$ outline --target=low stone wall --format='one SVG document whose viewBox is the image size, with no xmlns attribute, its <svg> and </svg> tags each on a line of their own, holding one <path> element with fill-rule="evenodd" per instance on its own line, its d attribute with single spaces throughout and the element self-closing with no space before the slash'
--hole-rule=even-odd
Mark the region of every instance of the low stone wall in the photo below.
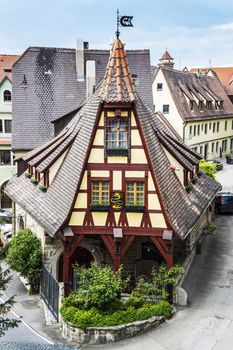
<svg viewBox="0 0 233 350">
<path fill-rule="evenodd" d="M 94 345 L 114 342 L 135 336 L 136 335 L 143 333 L 153 328 L 158 327 L 161 323 L 165 321 L 164 317 L 155 316 L 143 321 L 138 321 L 131 323 L 117 326 L 105 327 L 88 327 L 85 331 L 71 324 L 66 322 L 61 318 L 61 326 L 62 336 L 70 342 L 81 344 L 87 344 Z"/>
</svg>

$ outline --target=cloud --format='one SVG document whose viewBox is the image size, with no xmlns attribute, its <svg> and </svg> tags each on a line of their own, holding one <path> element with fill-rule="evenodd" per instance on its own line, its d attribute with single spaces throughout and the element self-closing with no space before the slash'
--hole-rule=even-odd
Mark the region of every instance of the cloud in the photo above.
<svg viewBox="0 0 233 350">
<path fill-rule="evenodd" d="M 213 26 L 213 29 L 225 31 L 231 30 L 229 31 L 233 30 L 233 22 L 229 22 L 231 23 L 216 25 L 217 26 Z"/>
<path fill-rule="evenodd" d="M 211 61 L 211 66 L 232 66 L 233 48 L 233 31 L 229 28 L 233 27 L 233 23 L 228 24 L 214 25 L 202 28 L 198 27 L 195 28 L 181 27 L 176 26 L 172 27 L 160 27 L 159 30 L 151 31 L 140 31 L 134 28 L 134 33 L 127 33 L 126 48 L 149 48 L 151 51 L 151 60 L 152 64 L 157 64 L 159 59 L 167 48 L 170 54 L 174 57 L 177 68 L 197 66 L 208 67 Z"/>
</svg>

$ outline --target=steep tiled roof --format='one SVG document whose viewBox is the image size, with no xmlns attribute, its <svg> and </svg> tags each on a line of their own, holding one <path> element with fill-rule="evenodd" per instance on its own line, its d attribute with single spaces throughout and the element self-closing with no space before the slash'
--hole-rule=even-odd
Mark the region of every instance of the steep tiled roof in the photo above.
<svg viewBox="0 0 233 350">
<path fill-rule="evenodd" d="M 223 87 L 220 82 L 216 77 L 204 76 L 197 76 L 196 74 L 172 69 L 168 69 L 164 67 L 160 67 L 163 73 L 176 106 L 183 120 L 203 119 L 214 118 L 221 118 L 233 116 L 233 107 Z M 215 103 L 223 100 L 223 108 L 215 109 Z M 213 101 L 212 109 L 208 109 L 206 105 L 206 101 Z M 188 100 L 193 101 L 193 109 L 191 110 Z M 195 101 L 203 102 L 201 109 Z"/>
<path fill-rule="evenodd" d="M 12 80 L 12 67 L 14 63 L 18 60 L 20 56 L 18 55 L 14 55 L 0 54 L 0 84 L 4 78 L 7 77 L 11 80 Z"/>
<path fill-rule="evenodd" d="M 123 44 L 120 39 L 116 39 L 113 44 L 110 54 L 109 60 L 101 89 L 100 94 L 101 99 L 105 102 L 131 102 L 135 100 L 135 87 L 133 82 L 131 78 L 131 74 L 129 70 L 128 63 L 125 50 Z"/>
<path fill-rule="evenodd" d="M 31 152 L 25 156 L 24 160 L 37 167 L 38 170 L 43 170 L 50 165 L 61 154 L 67 149 L 67 153 L 55 177 L 51 183 L 46 193 L 41 192 L 24 174 L 9 181 L 5 191 L 12 199 L 18 203 L 38 221 L 49 235 L 53 236 L 65 223 L 72 208 L 85 166 L 97 116 L 103 102 L 100 96 L 101 85 L 84 105 L 60 135 L 38 149 Z M 176 139 L 174 135 L 153 113 L 144 103 L 140 97 L 135 94 L 135 101 L 131 104 L 136 106 L 139 121 L 141 125 L 153 170 L 161 195 L 162 201 L 173 228 L 180 237 L 184 238 L 214 197 L 220 185 L 202 173 L 190 195 L 188 194 L 175 173 L 172 171 L 170 163 L 164 151 L 164 147 L 176 156 L 176 157 L 187 169 L 192 170 L 201 157 L 191 150 L 180 140 Z"/>
<path fill-rule="evenodd" d="M 77 81 L 75 49 L 43 48 L 30 47 L 20 58 L 13 68 L 13 91 L 14 99 L 13 103 L 12 146 L 13 150 L 31 150 L 43 144 L 49 140 L 54 136 L 54 127 L 51 122 L 76 109 L 85 101 L 86 95 L 86 81 Z M 152 109 L 153 105 L 150 65 L 150 57 L 149 50 L 128 50 L 127 55 L 132 73 L 137 75 L 139 83 L 137 90 L 145 103 Z M 96 65 L 96 83 L 100 82 L 104 76 L 109 57 L 109 50 L 100 50 L 84 49 L 84 62 L 91 61 L 95 61 Z"/>
</svg>

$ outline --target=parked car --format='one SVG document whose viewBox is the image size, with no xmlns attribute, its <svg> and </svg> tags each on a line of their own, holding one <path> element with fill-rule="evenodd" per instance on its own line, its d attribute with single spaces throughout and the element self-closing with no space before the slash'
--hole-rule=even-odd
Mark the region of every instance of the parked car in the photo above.
<svg viewBox="0 0 233 350">
<path fill-rule="evenodd" d="M 226 163 L 229 164 L 233 164 L 233 154 L 230 153 L 225 155 L 226 159 Z"/>
<path fill-rule="evenodd" d="M 218 171 L 223 169 L 223 163 L 221 161 L 217 160 L 208 161 L 211 162 L 209 163 L 216 164 L 216 170 Z"/>
<path fill-rule="evenodd" d="M 1 221 L 4 220 L 4 223 L 11 224 L 12 222 L 12 218 L 11 214 L 8 210 L 0 209 L 0 224 L 1 226 Z"/>
<path fill-rule="evenodd" d="M 229 192 L 218 192 L 216 198 L 216 213 L 228 213 L 233 214 L 233 193 Z"/>
</svg>

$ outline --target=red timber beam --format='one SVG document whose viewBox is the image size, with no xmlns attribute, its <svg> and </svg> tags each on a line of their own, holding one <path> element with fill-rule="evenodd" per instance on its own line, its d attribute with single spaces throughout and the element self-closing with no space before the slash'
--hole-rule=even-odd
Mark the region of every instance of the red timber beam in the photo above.
<svg viewBox="0 0 233 350">
<path fill-rule="evenodd" d="M 116 272 L 119 268 L 121 264 L 121 260 L 122 258 L 126 253 L 135 238 L 135 236 L 126 236 L 122 238 L 124 239 L 115 239 L 111 236 L 107 235 L 101 235 L 101 238 L 112 257 L 114 261 L 114 269 Z"/>
<path fill-rule="evenodd" d="M 150 236 L 151 241 L 152 241 L 162 256 L 166 262 L 167 267 L 170 268 L 173 266 L 173 255 L 170 248 L 170 245 L 166 244 L 162 238 L 160 237 L 158 237 Z"/>
<path fill-rule="evenodd" d="M 64 291 L 64 295 L 66 296 L 69 294 L 70 290 L 70 279 L 71 275 L 70 266 L 70 258 L 85 236 L 83 235 L 76 235 L 78 236 L 70 237 L 64 237 L 63 244 L 63 271 Z"/>
</svg>

